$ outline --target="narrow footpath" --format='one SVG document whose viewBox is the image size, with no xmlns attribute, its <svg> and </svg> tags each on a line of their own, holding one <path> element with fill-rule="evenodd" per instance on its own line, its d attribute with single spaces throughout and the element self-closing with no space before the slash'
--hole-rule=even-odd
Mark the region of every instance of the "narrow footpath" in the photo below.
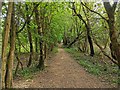
<svg viewBox="0 0 120 90">
<path fill-rule="evenodd" d="M 71 57 L 70 56 L 66 51 L 65 53 L 65 50 L 61 48 L 58 49 L 58 53 L 56 53 L 56 55 L 47 60 L 47 65 L 48 65 L 46 69 L 42 72 L 40 72 L 33 76 L 33 78 L 29 80 L 15 81 L 14 83 L 14 87 L 20 88 L 18 87 L 25 88 L 108 88 L 113 87 L 108 84 L 104 82 L 101 82 L 96 76 L 92 75 L 85 71 L 83 67 L 81 66 Z"/>
</svg>

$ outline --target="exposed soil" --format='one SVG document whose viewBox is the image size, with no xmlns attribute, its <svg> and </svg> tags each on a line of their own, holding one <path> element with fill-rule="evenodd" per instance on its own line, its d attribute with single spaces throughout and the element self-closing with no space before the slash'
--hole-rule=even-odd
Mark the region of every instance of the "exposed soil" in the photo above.
<svg viewBox="0 0 120 90">
<path fill-rule="evenodd" d="M 47 60 L 46 65 L 47 63 L 47 66 L 44 71 L 36 73 L 33 77 L 32 79 L 26 80 L 14 80 L 14 88 L 109 88 L 114 87 L 105 82 L 101 82 L 96 76 L 92 75 L 85 71 L 85 69 L 78 64 L 75 60 L 73 60 L 68 53 L 63 50 L 65 49 L 59 48 L 58 51 L 58 53 L 54 56 Z"/>
</svg>

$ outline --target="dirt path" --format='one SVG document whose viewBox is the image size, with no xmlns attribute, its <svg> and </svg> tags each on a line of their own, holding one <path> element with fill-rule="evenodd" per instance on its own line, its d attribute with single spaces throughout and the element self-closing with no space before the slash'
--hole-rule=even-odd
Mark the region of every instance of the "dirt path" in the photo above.
<svg viewBox="0 0 120 90">
<path fill-rule="evenodd" d="M 64 49 L 60 48 L 59 47 L 58 53 L 52 58 L 47 62 L 48 67 L 44 70 L 46 71 L 40 72 L 34 76 L 32 80 L 15 81 L 14 86 L 14 87 L 18 87 L 25 88 L 23 87 L 30 88 L 97 88 L 102 87 L 100 88 L 105 88 L 112 87 L 110 86 L 104 82 L 100 82 L 100 80 L 96 77 L 86 72 L 76 61 L 71 58 L 69 54 L 64 51 Z"/>
</svg>

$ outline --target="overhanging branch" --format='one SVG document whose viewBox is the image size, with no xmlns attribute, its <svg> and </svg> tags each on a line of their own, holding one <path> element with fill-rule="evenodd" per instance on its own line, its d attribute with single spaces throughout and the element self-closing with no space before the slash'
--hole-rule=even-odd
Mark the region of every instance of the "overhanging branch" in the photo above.
<svg viewBox="0 0 120 90">
<path fill-rule="evenodd" d="M 25 20 L 25 22 L 23 26 L 20 30 L 16 32 L 17 34 L 21 32 L 21 30 L 22 32 L 25 27 L 27 23 L 27 20 Z M 36 8 L 40 5 L 38 4 L 37 4 L 32 11 L 31 15 L 28 17 L 31 18 L 33 14 L 34 10 L 35 12 L 35 8 Z"/>
<path fill-rule="evenodd" d="M 118 62 L 111 58 L 104 50 L 98 43 L 95 39 L 96 38 L 93 38 L 94 42 L 99 48 L 104 55 L 111 60 L 114 64 L 118 65 Z"/>
<path fill-rule="evenodd" d="M 92 10 L 84 4 L 83 3 L 83 2 L 80 3 L 84 6 L 90 11 L 97 14 L 98 15 L 103 19 L 106 21 L 109 21 L 99 13 L 93 10 Z"/>
</svg>

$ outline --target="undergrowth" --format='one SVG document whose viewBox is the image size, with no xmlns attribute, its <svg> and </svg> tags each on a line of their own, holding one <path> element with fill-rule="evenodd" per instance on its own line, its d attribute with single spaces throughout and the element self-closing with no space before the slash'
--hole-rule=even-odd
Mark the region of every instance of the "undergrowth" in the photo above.
<svg viewBox="0 0 120 90">
<path fill-rule="evenodd" d="M 13 70 L 13 75 L 14 77 L 18 76 L 22 77 L 26 79 L 31 79 L 34 75 L 36 73 L 40 71 L 43 71 L 36 67 L 36 66 L 35 62 L 32 62 L 35 64 L 33 65 L 32 66 L 28 68 L 29 67 L 24 66 L 23 70 L 21 69 L 18 70 L 16 76 L 15 74 L 15 70 Z M 54 47 L 52 51 L 50 53 L 54 55 L 54 54 L 58 52 L 58 47 Z M 28 57 L 27 55 L 26 57 Z"/>
<path fill-rule="evenodd" d="M 41 71 L 37 68 L 35 67 L 37 66 L 33 66 L 31 67 L 27 68 L 29 67 L 25 67 L 23 68 L 25 69 L 21 70 L 22 69 L 18 70 L 17 75 L 22 77 L 26 79 L 31 79 L 36 72 Z M 13 71 L 13 73 L 14 73 L 14 72 Z M 15 78 L 15 75 L 14 76 Z"/>
<path fill-rule="evenodd" d="M 82 66 L 83 66 L 86 71 L 99 77 L 102 77 L 106 80 L 113 84 L 117 84 L 119 82 L 118 78 L 117 74 L 118 76 L 118 67 L 116 65 L 107 63 L 107 64 L 100 62 L 100 60 L 99 56 L 96 56 L 92 57 L 88 55 L 84 55 L 86 54 L 80 52 L 79 50 L 78 52 L 76 48 L 65 48 L 66 51 L 71 54 L 72 57 L 76 60 L 77 60 L 78 63 Z"/>
<path fill-rule="evenodd" d="M 58 52 L 58 47 L 54 47 L 52 51 L 53 54 Z"/>
</svg>

